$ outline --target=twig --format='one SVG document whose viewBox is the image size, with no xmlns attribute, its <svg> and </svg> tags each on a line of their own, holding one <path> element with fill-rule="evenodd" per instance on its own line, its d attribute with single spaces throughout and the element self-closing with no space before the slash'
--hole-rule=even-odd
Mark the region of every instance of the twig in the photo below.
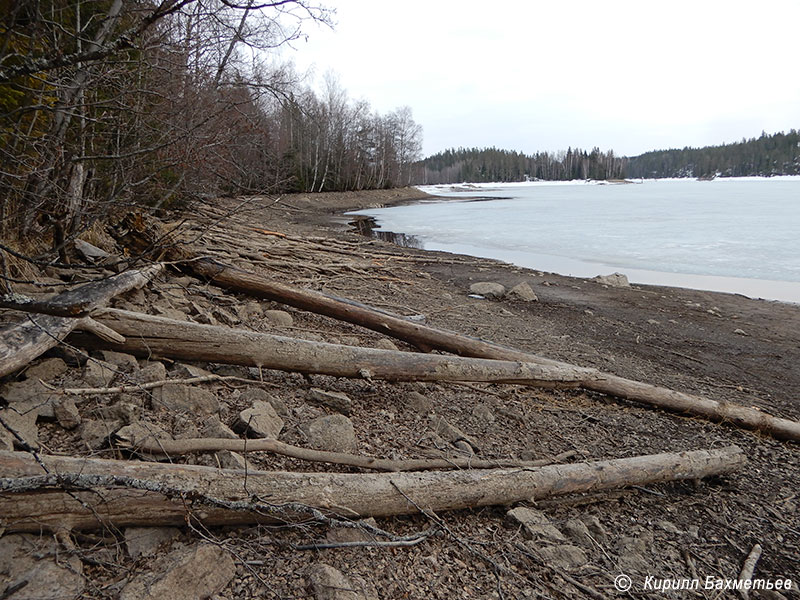
<svg viewBox="0 0 800 600">
<path fill-rule="evenodd" d="M 217 381 L 221 382 L 234 381 L 253 384 L 272 386 L 277 385 L 267 382 L 247 379 L 234 376 L 222 376 L 212 374 L 201 376 L 183 379 L 174 379 L 164 380 L 134 385 L 110 387 L 92 388 L 68 388 L 60 389 L 43 381 L 40 382 L 49 390 L 67 395 L 87 395 L 114 394 L 147 390 L 164 386 L 170 384 L 191 384 Z"/>
<path fill-rule="evenodd" d="M 739 581 L 748 581 L 752 579 L 756 565 L 762 554 L 762 547 L 760 544 L 756 543 L 745 560 L 739 577 Z M 749 591 L 744 588 L 740 588 L 740 593 L 744 600 L 749 600 Z"/>
</svg>

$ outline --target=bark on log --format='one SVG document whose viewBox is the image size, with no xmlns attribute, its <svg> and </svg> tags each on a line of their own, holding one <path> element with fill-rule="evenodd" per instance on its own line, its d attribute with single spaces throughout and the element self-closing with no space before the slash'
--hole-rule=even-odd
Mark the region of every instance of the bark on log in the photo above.
<svg viewBox="0 0 800 600">
<path fill-rule="evenodd" d="M 186 264 L 187 269 L 226 288 L 260 298 L 268 299 L 358 325 L 415 345 L 424 350 L 436 349 L 470 357 L 531 363 L 562 368 L 578 368 L 572 365 L 475 338 L 409 321 L 381 310 L 357 302 L 272 282 L 260 276 L 208 259 L 203 259 Z M 697 416 L 716 422 L 727 422 L 742 428 L 760 431 L 780 439 L 800 441 L 800 422 L 780 418 L 750 407 L 711 399 L 644 383 L 591 369 L 582 369 L 586 376 L 579 387 L 669 411 Z"/>
<path fill-rule="evenodd" d="M 0 330 L 0 378 L 23 367 L 49 349 L 56 345 L 78 326 L 90 324 L 75 318 L 47 315 L 45 316 L 31 316 L 26 320 L 6 327 Z M 32 306 L 38 310 L 48 307 L 51 312 L 60 312 L 76 316 L 86 314 L 90 309 L 102 306 L 115 296 L 143 286 L 164 269 L 162 264 L 156 264 L 140 270 L 128 271 L 105 280 L 89 283 L 75 289 L 65 292 L 46 302 L 33 303 Z"/>
<path fill-rule="evenodd" d="M 403 459 L 393 460 L 346 453 L 317 450 L 295 446 L 273 439 L 186 438 L 177 440 L 167 439 L 154 440 L 150 435 L 144 440 L 123 440 L 122 447 L 133 449 L 137 452 L 161 456 L 172 457 L 199 452 L 212 452 L 227 450 L 240 453 L 257 452 L 269 452 L 308 461 L 344 465 L 379 471 L 398 472 L 406 471 L 468 469 L 491 469 L 508 467 L 531 468 L 559 462 L 560 455 L 553 460 L 544 459 L 533 461 L 525 461 L 509 459 L 448 458 L 436 459 Z M 571 450 L 564 455 L 574 455 Z"/>
<path fill-rule="evenodd" d="M 101 309 L 93 313 L 92 318 L 127 338 L 122 344 L 91 337 L 76 336 L 70 339 L 77 344 L 93 347 L 102 347 L 147 356 L 155 355 L 182 360 L 211 361 L 303 373 L 320 374 L 353 378 L 373 378 L 394 381 L 469 381 L 515 383 L 545 387 L 574 387 L 588 376 L 583 369 L 572 367 L 564 368 L 517 362 L 423 354 L 330 344 L 208 325 L 203 325 L 115 309 Z"/>
<path fill-rule="evenodd" d="M 25 452 L 0 452 L 0 510 L 6 532 L 98 528 L 106 526 L 177 525 L 192 517 L 210 526 L 309 519 L 309 507 L 331 514 L 357 518 L 412 514 L 420 509 L 438 511 L 507 504 L 531 499 L 724 474 L 742 467 L 747 460 L 740 448 L 734 447 L 535 468 L 373 474 L 265 472 L 247 472 L 195 466 L 39 455 L 38 459 Z"/>
</svg>

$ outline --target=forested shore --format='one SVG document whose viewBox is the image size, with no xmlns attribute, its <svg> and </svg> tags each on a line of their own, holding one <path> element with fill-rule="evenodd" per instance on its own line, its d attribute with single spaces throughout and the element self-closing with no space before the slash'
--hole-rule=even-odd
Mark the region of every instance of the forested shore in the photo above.
<svg viewBox="0 0 800 600">
<path fill-rule="evenodd" d="M 554 180 L 642 178 L 771 176 L 800 174 L 800 134 L 793 128 L 789 133 L 763 134 L 758 138 L 744 139 L 740 142 L 715 146 L 651 151 L 634 157 L 617 156 L 612 150 L 603 152 L 597 146 L 588 152 L 579 148 L 558 152 L 538 152 L 531 155 L 494 148 L 461 148 L 448 150 L 426 158 L 415 165 L 415 184 L 431 184 L 468 182 L 509 182 L 531 180 Z"/>
</svg>

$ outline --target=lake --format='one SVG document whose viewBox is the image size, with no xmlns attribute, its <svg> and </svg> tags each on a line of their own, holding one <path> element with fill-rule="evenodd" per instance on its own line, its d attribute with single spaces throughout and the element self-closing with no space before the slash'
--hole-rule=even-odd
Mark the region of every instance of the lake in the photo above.
<svg viewBox="0 0 800 600">
<path fill-rule="evenodd" d="M 535 182 L 515 184 L 473 184 L 422 187 L 426 192 L 443 197 L 439 200 L 352 213 L 374 218 L 380 230 L 407 234 L 418 247 L 496 259 L 538 270 L 582 277 L 591 277 L 616 271 L 626 274 L 631 282 L 738 293 L 756 298 L 800 302 L 800 177 L 719 179 L 713 181 L 679 180 L 650 180 L 626 184 L 603 184 L 596 182 Z"/>
</svg>

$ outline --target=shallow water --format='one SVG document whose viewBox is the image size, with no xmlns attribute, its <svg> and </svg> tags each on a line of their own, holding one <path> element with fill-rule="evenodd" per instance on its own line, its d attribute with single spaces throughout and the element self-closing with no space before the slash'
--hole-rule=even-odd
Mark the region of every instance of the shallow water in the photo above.
<svg viewBox="0 0 800 600">
<path fill-rule="evenodd" d="M 354 213 L 374 217 L 381 231 L 407 234 L 425 249 L 449 251 L 503 260 L 526 267 L 585 278 L 617 271 L 625 273 L 632 282 L 740 293 L 752 297 L 800 302 L 800 178 L 748 179 L 644 181 L 640 184 L 601 185 L 578 182 L 555 184 L 482 185 L 453 191 L 446 185 L 425 190 L 447 198 L 443 200 L 382 209 L 370 209 Z M 475 198 L 492 197 L 485 202 L 467 202 Z"/>
</svg>

